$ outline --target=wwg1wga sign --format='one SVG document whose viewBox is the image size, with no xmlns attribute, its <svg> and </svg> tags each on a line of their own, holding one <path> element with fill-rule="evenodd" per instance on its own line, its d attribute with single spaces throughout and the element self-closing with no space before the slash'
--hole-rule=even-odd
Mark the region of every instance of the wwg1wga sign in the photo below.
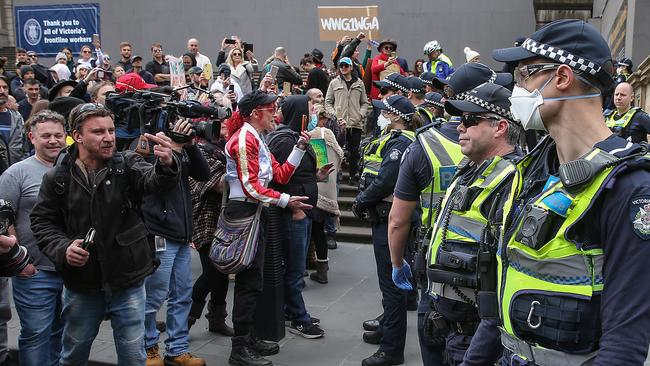
<svg viewBox="0 0 650 366">
<path fill-rule="evenodd" d="M 37 20 L 30 18 L 25 22 L 24 29 L 24 37 L 29 45 L 34 46 L 40 43 L 42 34 L 41 24 Z"/>
</svg>

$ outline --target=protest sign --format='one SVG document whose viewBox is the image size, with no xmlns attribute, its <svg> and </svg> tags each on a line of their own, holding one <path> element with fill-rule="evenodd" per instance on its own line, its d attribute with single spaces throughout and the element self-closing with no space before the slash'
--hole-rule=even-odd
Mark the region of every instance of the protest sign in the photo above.
<svg viewBox="0 0 650 366">
<path fill-rule="evenodd" d="M 92 35 L 100 33 L 99 4 L 89 4 L 50 5 L 42 6 L 15 6 L 16 46 L 30 51 L 34 51 L 42 56 L 54 56 L 64 47 L 70 48 L 73 53 L 78 53 L 83 45 L 90 45 L 92 41 Z"/>
<path fill-rule="evenodd" d="M 356 37 L 360 32 L 364 32 L 369 39 L 376 40 L 381 39 L 379 21 L 379 15 L 378 6 L 318 6 L 318 19 L 321 41 L 336 41 L 347 35 L 351 37 Z"/>
<path fill-rule="evenodd" d="M 168 56 L 167 60 L 169 64 L 170 74 L 170 84 L 172 88 L 177 88 L 182 87 L 187 85 L 185 75 L 182 59 L 171 56 Z M 179 99 L 183 100 L 187 99 L 187 89 L 180 90 L 181 98 Z"/>
</svg>

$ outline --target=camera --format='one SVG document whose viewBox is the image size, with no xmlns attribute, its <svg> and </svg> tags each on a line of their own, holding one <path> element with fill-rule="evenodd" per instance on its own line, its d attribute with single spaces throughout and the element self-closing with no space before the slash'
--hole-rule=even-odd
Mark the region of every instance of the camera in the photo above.
<svg viewBox="0 0 650 366">
<path fill-rule="evenodd" d="M 16 244 L 6 253 L 0 255 L 0 276 L 5 277 L 10 277 L 15 276 L 21 272 L 31 261 L 26 248 L 17 244 Z M 10 202 L 0 199 L 0 235 L 9 236 L 8 228 L 15 224 L 15 212 Z"/>
<path fill-rule="evenodd" d="M 145 133 L 155 134 L 162 131 L 171 138 L 174 142 L 183 143 L 190 141 L 195 136 L 210 140 L 219 133 L 221 121 L 230 117 L 232 112 L 229 108 L 217 106 L 212 95 L 208 93 L 211 105 L 205 106 L 195 100 L 181 100 L 178 92 L 184 88 L 178 88 L 168 94 L 146 90 L 124 93 L 108 93 L 106 100 L 106 105 L 115 115 L 115 124 L 117 128 L 123 128 L 130 132 L 138 129 L 141 135 Z M 179 117 L 190 118 L 208 118 L 210 121 L 202 121 L 193 124 L 191 133 L 187 135 L 174 132 L 173 127 Z"/>
</svg>

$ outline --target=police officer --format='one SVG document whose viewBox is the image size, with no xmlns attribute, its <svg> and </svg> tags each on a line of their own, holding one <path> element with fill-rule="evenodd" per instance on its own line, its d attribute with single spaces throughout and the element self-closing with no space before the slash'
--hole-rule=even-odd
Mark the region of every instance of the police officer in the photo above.
<svg viewBox="0 0 650 366">
<path fill-rule="evenodd" d="M 650 286 L 650 267 L 647 259 L 650 255 L 650 179 L 645 148 L 613 135 L 603 123 L 601 94 L 613 85 L 613 64 L 608 44 L 594 27 L 580 20 L 565 19 L 552 22 L 536 31 L 518 47 L 495 50 L 492 56 L 498 61 L 516 64 L 515 73 L 516 85 L 511 98 L 511 110 L 526 129 L 546 129 L 550 133 L 528 156 L 518 163 L 512 191 L 504 207 L 504 223 L 498 252 L 499 294 L 501 340 L 506 349 L 501 365 L 642 365 L 646 359 L 650 337 Z"/>
<path fill-rule="evenodd" d="M 431 72 L 424 72 L 420 74 L 419 78 L 423 81 L 425 88 L 425 93 L 434 92 L 442 92 L 442 90 L 440 89 L 435 88 L 434 84 L 433 83 L 434 79 L 436 79 L 436 74 Z"/>
<path fill-rule="evenodd" d="M 377 366 L 402 364 L 406 333 L 406 293 L 398 289 L 391 279 L 391 263 L 388 242 L 387 221 L 391 206 L 393 190 L 396 182 L 401 158 L 404 151 L 415 139 L 415 130 L 420 123 L 415 116 L 415 108 L 404 96 L 394 95 L 385 99 L 373 101 L 373 106 L 381 111 L 382 115 L 390 121 L 389 132 L 371 149 L 366 152 L 360 186 L 361 191 L 353 204 L 352 210 L 356 217 L 364 217 L 366 212 L 372 223 L 372 237 L 380 289 L 382 293 L 382 302 L 384 314 L 380 329 L 382 334 L 379 349 L 376 353 L 362 361 L 362 366 Z"/>
<path fill-rule="evenodd" d="M 496 293 L 494 287 L 496 280 L 495 248 L 501 213 L 503 190 L 508 188 L 515 171 L 514 162 L 524 154 L 517 144 L 522 131 L 510 112 L 509 91 L 504 87 L 487 82 L 468 92 L 463 100 L 450 100 L 445 103 L 445 110 L 453 116 L 463 116 L 459 127 L 461 151 L 469 159 L 461 165 L 454 181 L 448 189 L 441 204 L 435 230 L 432 236 L 428 260 L 429 289 L 434 296 L 434 312 L 427 317 L 432 320 L 432 334 L 446 341 L 445 355 L 447 364 L 455 366 L 462 362 L 466 350 L 479 322 L 475 304 L 487 302 L 494 304 L 482 316 L 497 319 Z"/>
<path fill-rule="evenodd" d="M 462 158 L 458 141 L 459 117 L 455 117 L 448 122 L 443 123 L 439 130 L 432 128 L 424 128 L 418 132 L 418 139 L 406 152 L 400 171 L 389 222 L 389 232 L 392 262 L 395 267 L 401 266 L 403 259 L 403 252 L 407 245 L 407 238 L 411 223 L 406 219 L 417 207 L 419 200 L 422 208 L 422 236 L 426 241 L 425 248 L 429 243 L 429 237 L 425 234 L 433 221 L 436 210 L 430 213 L 428 209 L 438 204 L 455 173 L 455 167 Z M 425 316 L 432 309 L 430 296 L 422 294 L 418 311 L 418 331 L 423 361 L 425 366 L 442 364 L 442 354 L 445 346 L 425 333 Z M 489 67 L 485 73 L 484 65 L 478 67 L 462 65 L 452 76 L 459 97 L 463 97 L 468 86 L 482 84 L 492 78 L 506 85 L 512 83 L 512 75 L 505 74 L 495 77 Z M 419 283 L 426 284 L 426 266 L 422 255 L 421 268 L 415 271 L 422 273 L 417 277 L 424 277 Z M 444 156 L 435 155 L 445 153 L 452 162 L 445 163 Z M 430 95 L 434 102 L 443 98 Z M 427 160 L 432 164 L 421 164 Z"/>
<path fill-rule="evenodd" d="M 631 59 L 627 58 L 620 59 L 620 61 L 616 63 L 616 70 L 615 83 L 619 83 L 626 82 L 632 72 L 633 68 L 633 64 Z"/>
<path fill-rule="evenodd" d="M 433 123 L 438 126 L 438 128 L 447 122 L 444 116 L 444 102 L 443 97 L 440 93 L 434 92 L 429 92 L 425 94 L 424 101 L 422 108 L 426 109 L 429 113 L 431 117 Z"/>
<path fill-rule="evenodd" d="M 631 85 L 626 82 L 621 82 L 616 86 L 614 94 L 614 104 L 616 108 L 607 116 L 606 121 L 607 126 L 613 132 L 623 138 L 630 139 L 632 142 L 637 143 L 642 141 L 647 142 L 647 134 L 650 133 L 650 116 L 644 111 L 637 107 L 631 107 L 634 97 L 634 91 Z"/>
<path fill-rule="evenodd" d="M 432 82 L 434 88 L 444 91 L 444 94 L 447 99 L 463 99 L 465 93 L 486 82 L 493 83 L 504 86 L 509 85 L 512 81 L 512 75 L 507 73 L 498 73 L 492 70 L 486 65 L 479 63 L 466 63 L 461 66 L 447 79 L 435 78 Z"/>
</svg>

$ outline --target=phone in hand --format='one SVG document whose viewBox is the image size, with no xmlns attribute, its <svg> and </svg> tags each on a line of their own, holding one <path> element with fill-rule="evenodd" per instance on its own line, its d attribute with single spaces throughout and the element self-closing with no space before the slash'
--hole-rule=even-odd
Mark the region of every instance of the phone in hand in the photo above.
<svg viewBox="0 0 650 366">
<path fill-rule="evenodd" d="M 89 250 L 89 246 L 94 242 L 94 237 L 96 233 L 95 229 L 91 227 L 87 233 L 81 246 L 81 248 L 87 251 Z"/>
<path fill-rule="evenodd" d="M 271 77 L 272 78 L 274 83 L 275 83 L 277 76 L 278 70 L 279 72 L 279 67 L 275 65 L 270 65 L 270 68 L 269 73 Z"/>
<path fill-rule="evenodd" d="M 248 43 L 244 42 L 245 43 L 242 43 L 244 54 L 245 54 L 249 51 L 253 52 L 253 45 L 252 43 Z"/>
<path fill-rule="evenodd" d="M 100 43 L 100 41 L 99 34 L 93 34 L 92 36 L 92 40 L 93 44 Z"/>
<path fill-rule="evenodd" d="M 230 92 L 233 92 L 234 94 L 234 84 L 230 84 L 229 87 Z"/>
<path fill-rule="evenodd" d="M 308 116 L 303 114 L 302 116 L 301 125 L 301 132 L 306 130 L 307 129 L 308 117 Z"/>
<path fill-rule="evenodd" d="M 236 40 L 231 38 L 227 38 L 224 42 L 226 44 L 236 44 Z"/>
<path fill-rule="evenodd" d="M 397 58 L 397 53 L 398 52 L 394 51 L 392 52 L 391 53 L 391 57 L 396 58 Z"/>
</svg>

